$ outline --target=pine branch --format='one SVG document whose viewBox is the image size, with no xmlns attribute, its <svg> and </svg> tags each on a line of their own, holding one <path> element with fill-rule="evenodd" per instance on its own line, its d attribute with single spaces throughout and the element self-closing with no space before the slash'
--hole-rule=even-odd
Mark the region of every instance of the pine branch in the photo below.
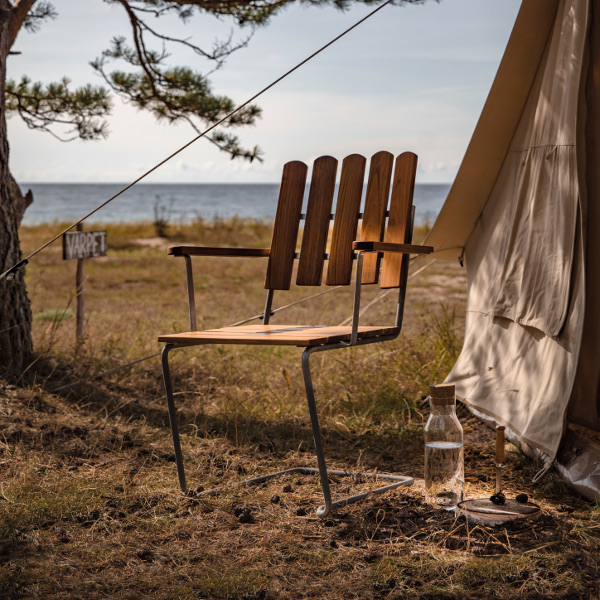
<svg viewBox="0 0 600 600">
<path fill-rule="evenodd" d="M 18 33 L 27 21 L 29 15 L 33 13 L 33 6 L 36 0 L 15 0 L 15 1 L 8 15 L 9 23 L 9 48 L 11 48 L 15 41 Z"/>
<path fill-rule="evenodd" d="M 49 2 L 37 2 L 28 12 L 23 22 L 23 27 L 30 32 L 38 32 L 43 22 L 51 18 L 53 20 L 57 18 L 58 14 L 53 5 Z"/>
<path fill-rule="evenodd" d="M 120 5 L 126 13 L 131 29 L 131 45 L 123 37 L 113 38 L 110 46 L 91 65 L 113 92 L 137 108 L 150 111 L 157 119 L 172 123 L 185 122 L 199 133 L 220 120 L 234 109 L 235 103 L 230 98 L 213 94 L 207 76 L 223 65 L 228 56 L 247 45 L 256 27 L 267 23 L 272 16 L 293 2 L 312 5 L 333 6 L 343 10 L 354 3 L 377 4 L 384 0 L 103 0 L 108 3 Z M 80 139 L 87 140 L 98 139 L 107 136 L 107 125 L 104 119 L 110 112 L 111 104 L 107 89 L 88 86 L 72 91 L 68 89 L 68 80 L 44 86 L 40 83 L 32 84 L 26 77 L 18 84 L 9 80 L 6 92 L 7 115 L 19 114 L 30 128 L 46 131 L 62 140 Z M 249 26 L 250 34 L 235 43 L 232 34 L 226 39 L 215 42 L 209 50 L 187 39 L 172 37 L 149 25 L 147 19 L 173 13 L 186 23 L 196 13 L 232 18 L 240 25 Z M 254 104 L 246 107 L 223 124 L 223 129 L 206 138 L 233 158 L 241 157 L 250 161 L 260 159 L 261 152 L 258 148 L 244 149 L 235 135 L 225 130 L 236 127 L 254 125 L 262 110 Z M 53 4 L 44 0 L 15 0 L 10 13 L 11 45 L 21 27 L 35 32 L 43 20 L 57 16 Z M 205 75 L 187 68 L 167 65 L 171 45 L 181 45 L 207 60 L 212 67 Z M 420 4 L 426 0 L 394 0 L 395 4 Z M 126 67 L 110 70 L 114 62 Z"/>
<path fill-rule="evenodd" d="M 182 43 L 220 67 L 227 56 L 247 43 L 247 39 L 233 46 L 230 39 L 214 47 L 211 54 L 185 40 L 172 39 L 155 31 L 144 22 L 126 0 L 112 0 L 125 7 L 133 31 L 133 46 L 128 45 L 124 37 L 113 38 L 111 46 L 91 64 L 113 91 L 127 102 L 141 109 L 151 112 L 157 120 L 165 120 L 171 123 L 180 122 L 188 123 L 198 133 L 221 119 L 236 107 L 230 98 L 213 94 L 207 77 L 186 67 L 169 67 L 165 64 L 169 56 L 165 49 L 165 44 L 171 42 Z M 233 158 L 241 158 L 249 160 L 261 160 L 259 148 L 248 149 L 242 148 L 237 137 L 229 133 L 220 132 L 209 138 L 214 144 Z M 254 124 L 261 114 L 260 108 L 254 105 L 245 108 L 226 123 L 223 127 L 235 127 Z M 149 35 L 161 42 L 162 48 L 158 51 L 150 49 L 145 38 Z M 120 62 L 127 66 L 127 70 L 110 70 L 110 64 Z"/>
<path fill-rule="evenodd" d="M 110 114 L 112 105 L 107 89 L 89 85 L 73 90 L 69 90 L 69 80 L 65 78 L 61 82 L 48 84 L 32 83 L 24 76 L 19 83 L 9 80 L 6 85 L 6 111 L 8 117 L 18 113 L 29 128 L 45 131 L 62 141 L 70 141 L 74 139 L 80 139 L 88 141 L 107 137 L 107 124 L 104 118 Z M 57 126 L 62 133 L 56 132 Z"/>
</svg>

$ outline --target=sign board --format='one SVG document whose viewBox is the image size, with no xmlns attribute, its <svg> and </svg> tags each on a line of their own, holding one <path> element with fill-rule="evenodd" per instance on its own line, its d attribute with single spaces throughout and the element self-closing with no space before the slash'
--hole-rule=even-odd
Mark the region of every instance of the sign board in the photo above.
<svg viewBox="0 0 600 600">
<path fill-rule="evenodd" d="M 68 232 L 63 235 L 63 260 L 92 258 L 107 255 L 107 231 L 77 231 L 75 232 Z"/>
</svg>

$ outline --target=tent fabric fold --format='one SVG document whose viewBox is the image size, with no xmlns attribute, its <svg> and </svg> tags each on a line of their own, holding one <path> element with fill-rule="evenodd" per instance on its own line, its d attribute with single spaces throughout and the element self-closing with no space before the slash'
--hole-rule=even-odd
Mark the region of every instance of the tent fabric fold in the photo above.
<svg viewBox="0 0 600 600">
<path fill-rule="evenodd" d="M 575 228 L 578 206 L 578 194 L 575 176 L 575 145 L 548 145 L 512 151 L 508 155 L 495 190 L 505 198 L 504 211 L 497 226 L 511 233 L 500 240 L 499 254 L 502 258 L 495 281 L 498 289 L 491 290 L 490 299 L 493 316 L 507 318 L 522 325 L 534 327 L 552 337 L 557 337 L 565 322 L 569 298 L 570 278 L 574 250 Z"/>
</svg>

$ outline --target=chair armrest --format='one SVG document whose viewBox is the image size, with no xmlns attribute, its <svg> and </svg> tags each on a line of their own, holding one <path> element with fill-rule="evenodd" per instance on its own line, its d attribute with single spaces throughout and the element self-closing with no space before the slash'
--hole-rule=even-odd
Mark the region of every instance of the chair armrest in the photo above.
<svg viewBox="0 0 600 600">
<path fill-rule="evenodd" d="M 403 244 L 369 241 L 355 241 L 352 246 L 354 251 L 375 252 L 397 252 L 411 254 L 428 254 L 433 252 L 434 248 L 430 246 L 407 244 Z"/>
<path fill-rule="evenodd" d="M 193 246 L 169 246 L 167 254 L 175 256 L 211 256 L 234 257 L 268 257 L 270 253 L 270 249 L 266 248 L 229 248 L 215 247 Z"/>
<path fill-rule="evenodd" d="M 196 331 L 196 311 L 192 267 L 192 256 L 210 256 L 233 257 L 268 257 L 270 253 L 270 249 L 250 248 L 227 248 L 196 246 L 170 246 L 168 249 L 168 255 L 184 257 L 186 265 L 188 301 L 190 318 L 190 325 L 191 331 Z"/>
</svg>

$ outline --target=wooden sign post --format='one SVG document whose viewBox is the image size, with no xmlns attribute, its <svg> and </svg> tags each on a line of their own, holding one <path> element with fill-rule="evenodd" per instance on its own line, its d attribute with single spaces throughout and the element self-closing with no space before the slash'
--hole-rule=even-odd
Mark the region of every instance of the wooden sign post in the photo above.
<svg viewBox="0 0 600 600">
<path fill-rule="evenodd" d="M 77 231 L 63 234 L 63 260 L 77 259 L 76 280 L 76 298 L 77 302 L 76 311 L 76 343 L 78 347 L 84 341 L 84 263 L 86 258 L 90 258 L 102 256 L 106 256 L 107 252 L 107 231 L 83 231 L 83 226 L 81 223 L 77 225 Z"/>
</svg>

